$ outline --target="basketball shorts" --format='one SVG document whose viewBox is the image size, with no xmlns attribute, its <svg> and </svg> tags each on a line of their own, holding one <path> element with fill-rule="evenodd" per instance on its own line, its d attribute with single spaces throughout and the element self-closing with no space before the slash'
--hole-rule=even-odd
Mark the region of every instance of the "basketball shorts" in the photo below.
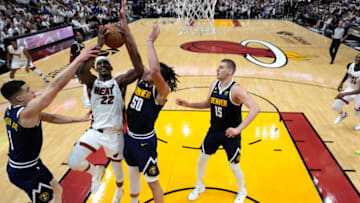
<svg viewBox="0 0 360 203">
<path fill-rule="evenodd" d="M 150 138 L 146 139 L 136 139 L 128 135 L 128 133 L 125 133 L 125 138 L 124 157 L 128 165 L 135 167 L 139 167 L 139 171 L 143 173 L 145 176 L 154 177 L 159 176 L 159 170 L 157 162 L 157 151 L 156 153 L 157 145 L 157 139 L 155 135 Z"/>
<path fill-rule="evenodd" d="M 116 130 L 110 129 L 97 130 L 90 128 L 81 136 L 77 144 L 78 144 L 87 148 L 88 148 L 93 151 L 97 151 L 100 147 L 103 147 L 106 155 L 109 159 L 117 161 L 123 159 L 124 138 L 123 133 L 121 129 Z"/>
<path fill-rule="evenodd" d="M 15 185 L 26 192 L 29 197 L 32 201 L 32 203 L 42 203 L 51 201 L 53 197 L 53 191 L 50 183 L 53 179 L 53 175 L 51 173 L 40 160 L 37 164 L 31 167 L 27 168 L 22 168 L 20 169 L 11 167 L 8 163 L 7 167 L 7 171 L 10 181 Z"/>
<path fill-rule="evenodd" d="M 208 132 L 202 144 L 201 149 L 202 152 L 208 155 L 214 154 L 216 152 L 220 145 L 222 145 L 226 152 L 228 158 L 228 162 L 237 164 L 240 160 L 241 140 L 241 135 L 237 135 L 236 137 L 232 138 L 227 138 L 224 131 L 216 132 L 208 131 Z"/>
<path fill-rule="evenodd" d="M 11 69 L 16 69 L 25 68 L 27 64 L 27 61 L 15 61 L 13 60 L 11 64 Z M 32 62 L 30 60 L 29 68 L 33 68 L 34 66 Z"/>
</svg>

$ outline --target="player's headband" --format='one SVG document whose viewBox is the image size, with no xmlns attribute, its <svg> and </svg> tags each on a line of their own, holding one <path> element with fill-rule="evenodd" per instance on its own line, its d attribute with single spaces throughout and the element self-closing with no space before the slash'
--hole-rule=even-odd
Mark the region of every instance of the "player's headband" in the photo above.
<svg viewBox="0 0 360 203">
<path fill-rule="evenodd" d="M 95 65 L 95 70 L 97 67 L 97 63 L 100 61 L 104 60 L 107 61 L 111 66 L 111 63 L 109 59 L 107 57 L 103 56 L 99 56 L 96 58 Z"/>
</svg>

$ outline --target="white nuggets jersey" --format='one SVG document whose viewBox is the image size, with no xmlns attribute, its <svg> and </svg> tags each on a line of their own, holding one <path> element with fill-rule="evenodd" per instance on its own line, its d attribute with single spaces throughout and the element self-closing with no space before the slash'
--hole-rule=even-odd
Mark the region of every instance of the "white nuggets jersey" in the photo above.
<svg viewBox="0 0 360 203">
<path fill-rule="evenodd" d="M 354 90 L 360 88 L 360 71 L 356 71 L 354 70 L 355 66 L 355 63 L 351 63 L 353 64 L 350 64 L 347 72 L 348 76 L 348 85 L 347 87 L 352 89 Z"/>
<path fill-rule="evenodd" d="M 101 81 L 98 79 L 96 79 L 93 85 L 91 92 L 91 104 L 93 117 L 94 119 L 92 124 L 92 128 L 97 129 L 111 128 L 122 129 L 123 125 L 123 115 L 124 103 L 121 91 L 114 77 L 112 79 L 105 81 Z"/>
</svg>

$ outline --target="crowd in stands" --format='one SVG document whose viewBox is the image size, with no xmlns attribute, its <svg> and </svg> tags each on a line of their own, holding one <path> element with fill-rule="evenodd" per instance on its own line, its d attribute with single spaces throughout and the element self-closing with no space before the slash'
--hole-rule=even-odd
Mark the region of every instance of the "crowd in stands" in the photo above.
<svg viewBox="0 0 360 203">
<path fill-rule="evenodd" d="M 24 35 L 30 33 L 39 31 L 62 25 L 72 25 L 74 29 L 79 30 L 85 34 L 95 32 L 99 25 L 103 25 L 109 23 L 118 21 L 118 17 L 117 8 L 121 5 L 115 0 L 16 0 L 12 1 L 4 0 L 0 0 L 0 41 L 2 42 L 5 38 Z M 217 0 L 215 14 L 215 18 L 232 18 L 245 19 L 249 18 L 262 19 L 267 19 L 274 18 L 291 20 L 306 25 L 313 26 L 320 30 L 333 29 L 341 18 L 345 21 L 345 26 L 355 26 L 360 24 L 360 0 L 318 0 L 314 1 L 292 0 Z M 127 6 L 128 16 L 131 20 L 135 18 L 152 17 L 176 17 L 176 1 L 172 0 L 129 0 Z M 6 51 L 4 46 L 1 42 L 0 47 L 0 51 Z M 5 55 L 1 53 L 1 58 Z"/>
</svg>

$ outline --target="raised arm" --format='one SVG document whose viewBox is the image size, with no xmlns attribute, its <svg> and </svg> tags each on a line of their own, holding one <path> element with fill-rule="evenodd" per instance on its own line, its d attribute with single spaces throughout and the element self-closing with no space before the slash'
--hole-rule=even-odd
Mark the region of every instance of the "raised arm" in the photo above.
<svg viewBox="0 0 360 203">
<path fill-rule="evenodd" d="M 258 105 L 246 91 L 238 84 L 237 84 L 232 88 L 232 92 L 231 96 L 233 101 L 238 104 L 245 104 L 245 106 L 249 108 L 249 112 L 247 116 L 244 121 L 243 121 L 235 128 L 228 128 L 226 131 L 226 136 L 231 137 L 238 135 L 243 130 L 252 122 L 260 111 L 260 109 Z"/>
<path fill-rule="evenodd" d="M 125 44 L 132 63 L 134 67 L 134 69 L 132 69 L 128 70 L 125 74 L 122 74 L 116 77 L 117 81 L 120 86 L 125 86 L 133 82 L 137 79 L 140 79 L 144 72 L 144 65 L 143 65 L 141 57 L 138 51 L 137 46 L 129 28 L 127 23 L 125 7 L 126 7 L 126 0 L 122 0 L 122 7 L 120 11 L 119 10 L 120 14 L 121 26 L 118 26 L 118 27 L 121 33 L 122 32 L 125 37 Z"/>
<path fill-rule="evenodd" d="M 154 45 L 154 43 L 159 35 L 160 33 L 160 28 L 158 24 L 154 24 L 151 32 L 147 41 L 148 53 L 148 58 L 149 66 L 152 78 L 155 84 L 157 92 L 159 93 L 157 97 L 157 101 L 162 105 L 164 104 L 168 95 L 170 91 L 169 85 L 167 83 L 164 79 L 161 74 L 160 65 Z"/>
<path fill-rule="evenodd" d="M 176 104 L 182 106 L 186 107 L 193 108 L 201 109 L 210 108 L 210 100 L 211 92 L 216 82 L 214 81 L 211 85 L 209 91 L 209 93 L 207 97 L 204 101 L 196 103 L 191 103 L 183 99 L 176 99 Z"/>
<path fill-rule="evenodd" d="M 79 68 L 79 78 L 82 83 L 86 85 L 88 89 L 92 89 L 92 86 L 97 77 L 96 76 L 92 74 L 90 70 L 94 63 L 95 59 L 96 58 L 91 57 L 80 65 Z M 108 31 L 106 27 L 101 27 L 98 34 L 98 41 L 96 47 L 97 50 L 99 50 L 103 47 L 104 43 L 104 38 L 108 33 Z"/>
<path fill-rule="evenodd" d="M 63 71 L 53 80 L 41 95 L 41 96 L 37 97 L 30 101 L 24 109 L 19 116 L 19 121 L 23 126 L 28 128 L 33 127 L 37 124 L 40 118 L 40 114 L 43 109 L 50 105 L 53 100 L 57 94 L 69 81 L 72 78 L 80 64 L 86 60 L 91 57 L 96 57 L 98 52 L 97 50 L 94 50 L 94 46 L 83 50 L 83 52 Z"/>
</svg>

